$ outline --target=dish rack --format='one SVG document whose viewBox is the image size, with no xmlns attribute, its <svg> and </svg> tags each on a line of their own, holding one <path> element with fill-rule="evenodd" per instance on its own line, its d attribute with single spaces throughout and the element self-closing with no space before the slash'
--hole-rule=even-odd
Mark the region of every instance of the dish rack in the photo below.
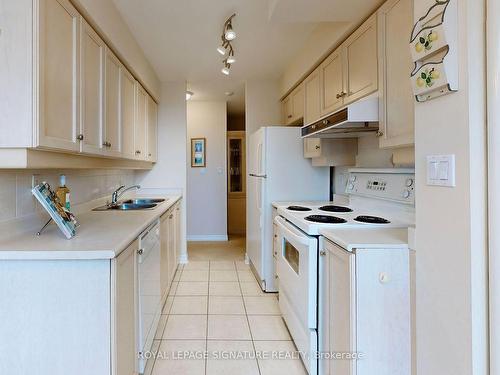
<svg viewBox="0 0 500 375">
<path fill-rule="evenodd" d="M 411 74 L 412 86 L 417 102 L 423 102 L 454 92 L 458 91 L 458 55 L 457 0 L 434 0 L 425 15 L 418 19 L 412 30 L 410 41 L 410 49 L 414 68 Z"/>
</svg>

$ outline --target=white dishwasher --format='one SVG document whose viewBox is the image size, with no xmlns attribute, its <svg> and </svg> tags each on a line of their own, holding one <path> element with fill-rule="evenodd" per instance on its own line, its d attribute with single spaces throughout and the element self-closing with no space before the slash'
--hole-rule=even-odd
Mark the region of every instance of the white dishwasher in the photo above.
<svg viewBox="0 0 500 375">
<path fill-rule="evenodd" d="M 138 292 L 138 352 L 143 353 L 150 351 L 158 324 L 161 313 L 160 260 L 160 225 L 159 221 L 155 221 L 139 238 L 139 248 L 137 256 Z M 139 372 L 143 374 L 146 361 L 143 355 L 139 355 Z"/>
</svg>

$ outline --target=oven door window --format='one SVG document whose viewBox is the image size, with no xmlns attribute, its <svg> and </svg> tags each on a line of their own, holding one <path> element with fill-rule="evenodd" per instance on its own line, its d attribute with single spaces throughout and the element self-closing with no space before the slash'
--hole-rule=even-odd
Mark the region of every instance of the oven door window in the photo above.
<svg viewBox="0 0 500 375">
<path fill-rule="evenodd" d="M 300 255 L 298 250 L 290 243 L 285 239 L 284 241 L 283 256 L 284 258 L 297 275 L 299 274 L 299 269 Z"/>
</svg>

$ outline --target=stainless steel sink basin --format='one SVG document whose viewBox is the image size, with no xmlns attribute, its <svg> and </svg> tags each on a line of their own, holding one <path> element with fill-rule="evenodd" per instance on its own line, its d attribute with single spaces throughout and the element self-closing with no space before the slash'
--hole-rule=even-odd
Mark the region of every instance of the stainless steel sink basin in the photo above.
<svg viewBox="0 0 500 375">
<path fill-rule="evenodd" d="M 161 198 L 138 198 L 134 199 L 131 199 L 123 201 L 123 203 L 128 204 L 140 204 L 140 205 L 157 203 L 161 203 L 165 201 L 165 199 Z"/>
<path fill-rule="evenodd" d="M 155 208 L 158 205 L 155 203 L 137 203 L 119 202 L 118 204 L 114 205 L 106 205 L 98 207 L 93 209 L 93 211 L 100 211 L 117 210 L 121 211 L 138 210 L 146 210 Z"/>
<path fill-rule="evenodd" d="M 125 211 L 130 210 L 141 210 L 154 208 L 158 205 L 153 203 L 147 204 L 127 203 L 121 203 L 116 205 L 111 206 L 110 205 L 108 209 L 113 210 L 121 210 Z"/>
</svg>

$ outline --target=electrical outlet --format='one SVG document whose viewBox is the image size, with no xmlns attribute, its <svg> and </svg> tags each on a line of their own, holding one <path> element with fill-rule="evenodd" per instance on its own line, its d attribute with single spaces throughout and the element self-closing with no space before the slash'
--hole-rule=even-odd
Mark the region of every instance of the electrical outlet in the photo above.
<svg viewBox="0 0 500 375">
<path fill-rule="evenodd" d="M 40 175 L 36 174 L 33 174 L 32 177 L 32 189 L 40 183 Z"/>
</svg>

